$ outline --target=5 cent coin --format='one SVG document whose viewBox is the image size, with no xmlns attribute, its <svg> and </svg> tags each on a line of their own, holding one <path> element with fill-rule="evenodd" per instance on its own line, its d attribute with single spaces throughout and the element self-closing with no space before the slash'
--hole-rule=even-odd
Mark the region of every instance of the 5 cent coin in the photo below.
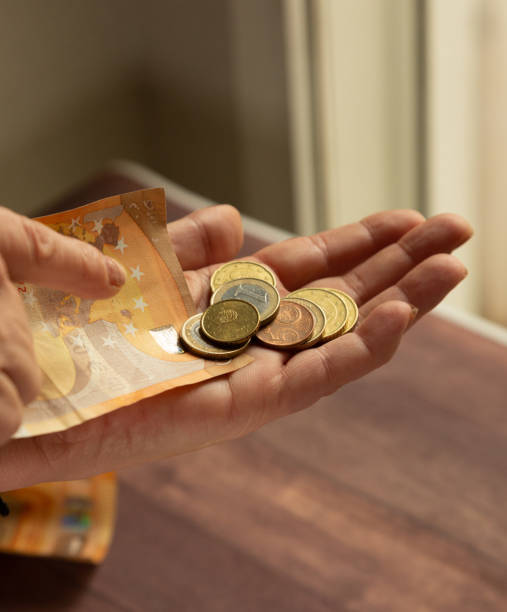
<svg viewBox="0 0 507 612">
<path fill-rule="evenodd" d="M 273 321 L 258 331 L 256 336 L 259 341 L 268 346 L 274 348 L 287 349 L 294 348 L 300 345 L 310 338 L 314 327 L 315 321 L 313 314 L 310 310 L 300 303 L 293 302 L 287 299 L 281 301 L 279 310 L 277 315 Z"/>
<path fill-rule="evenodd" d="M 315 322 L 311 336 L 305 341 L 297 348 L 304 349 L 309 348 L 319 342 L 323 335 L 326 323 L 326 318 L 322 309 L 315 303 L 304 298 L 292 297 L 290 298 L 284 298 L 282 302 L 286 299 L 301 304 L 310 310 L 314 316 Z"/>
</svg>

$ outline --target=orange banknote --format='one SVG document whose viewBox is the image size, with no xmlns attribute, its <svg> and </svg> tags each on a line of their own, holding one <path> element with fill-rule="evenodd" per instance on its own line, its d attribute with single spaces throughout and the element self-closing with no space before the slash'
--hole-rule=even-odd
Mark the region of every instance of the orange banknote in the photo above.
<svg viewBox="0 0 507 612">
<path fill-rule="evenodd" d="M 10 514 L 0 519 L 0 552 L 27 555 L 56 557 L 77 561 L 100 563 L 106 555 L 113 536 L 116 515 L 117 485 L 115 473 L 109 473 L 82 480 L 38 484 L 28 488 L 11 491 L 2 495 L 10 510 Z"/>
<path fill-rule="evenodd" d="M 149 189 L 111 197 L 68 211 L 44 217 L 38 220 L 56 231 L 91 243 L 104 253 L 120 262 L 127 272 L 127 281 L 115 297 L 104 300 L 83 299 L 63 292 L 18 283 L 18 289 L 23 298 L 33 335 L 36 356 L 43 374 L 43 384 L 39 397 L 26 407 L 22 424 L 14 437 L 28 437 L 66 429 L 142 399 L 179 386 L 202 381 L 234 370 L 250 362 L 252 357 L 244 355 L 223 362 L 209 361 L 195 356 L 185 351 L 178 341 L 182 324 L 195 310 L 181 267 L 170 242 L 166 229 L 165 197 L 162 189 Z"/>
</svg>

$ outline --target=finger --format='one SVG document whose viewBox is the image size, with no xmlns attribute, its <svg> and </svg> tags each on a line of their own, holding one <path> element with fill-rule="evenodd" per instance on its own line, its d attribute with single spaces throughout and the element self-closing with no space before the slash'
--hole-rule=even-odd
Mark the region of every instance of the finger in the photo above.
<svg viewBox="0 0 507 612">
<path fill-rule="evenodd" d="M 218 205 L 197 210 L 174 222 L 168 224 L 167 229 L 177 255 L 184 270 L 191 270 L 200 268 L 214 263 L 226 261 L 235 257 L 241 247 L 243 240 L 243 232 L 240 214 L 234 207 L 227 205 Z"/>
<path fill-rule="evenodd" d="M 374 214 L 365 218 L 359 222 L 323 232 L 309 237 L 299 237 L 266 247 L 257 253 L 256 257 L 274 269 L 285 287 L 291 291 L 317 279 L 345 273 L 352 267 L 357 265 L 385 246 L 396 241 L 407 232 L 422 223 L 425 219 L 418 212 L 411 210 L 394 210 Z"/>
<path fill-rule="evenodd" d="M 345 384 L 357 379 L 386 363 L 396 351 L 400 341 L 412 318 L 412 308 L 404 302 L 392 301 L 381 305 L 370 313 L 369 317 L 357 328 L 356 332 L 345 335 L 321 346 L 297 354 L 289 360 L 282 371 L 282 383 L 277 417 L 294 412 L 314 403 L 321 397 L 332 393 Z"/>
<path fill-rule="evenodd" d="M 462 218 L 456 215 L 444 214 L 432 218 L 403 235 L 397 243 L 389 245 L 338 279 L 323 280 L 319 284 L 332 286 L 337 285 L 351 295 L 358 304 L 362 304 L 376 294 L 395 284 L 417 264 L 427 258 L 438 253 L 449 253 L 467 241 L 473 233 L 471 226 Z"/>
<path fill-rule="evenodd" d="M 23 407 L 23 403 L 14 384 L 8 375 L 0 371 L 0 445 L 4 444 L 17 430 L 21 423 Z"/>
<path fill-rule="evenodd" d="M 23 403 L 27 403 L 34 399 L 38 392 L 41 382 L 40 368 L 36 362 L 32 339 L 22 302 L 15 288 L 9 280 L 7 269 L 2 259 L 0 257 L 0 303 L 2 307 L 2 316 L 0 320 L 0 371 L 5 376 L 9 377 L 16 389 Z"/>
<path fill-rule="evenodd" d="M 444 299 L 447 294 L 467 276 L 467 271 L 465 267 L 456 257 L 446 254 L 439 254 L 431 257 L 422 262 L 401 279 L 397 284 L 387 289 L 364 304 L 360 310 L 360 319 L 366 317 L 382 303 L 392 300 L 399 300 L 414 305 L 418 310 L 418 318 L 431 310 Z"/>
<path fill-rule="evenodd" d="M 125 281 L 125 274 L 122 267 L 112 259 L 104 255 L 96 248 L 82 241 L 61 235 L 39 222 L 24 217 L 4 208 L 0 208 L 0 254 L 4 257 L 11 280 L 31 282 L 38 285 L 70 292 L 86 298 L 104 298 L 114 295 Z"/>
</svg>

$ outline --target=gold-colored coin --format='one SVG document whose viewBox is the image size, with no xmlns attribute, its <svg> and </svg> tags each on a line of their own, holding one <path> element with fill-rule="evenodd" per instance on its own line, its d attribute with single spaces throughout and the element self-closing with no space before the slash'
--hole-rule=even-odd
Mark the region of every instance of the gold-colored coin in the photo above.
<svg viewBox="0 0 507 612">
<path fill-rule="evenodd" d="M 209 359 L 229 359 L 243 352 L 250 342 L 248 339 L 244 344 L 234 347 L 228 347 L 226 348 L 217 346 L 208 342 L 200 330 L 202 312 L 191 317 L 183 324 L 181 332 L 181 339 L 185 346 L 193 353 Z"/>
<path fill-rule="evenodd" d="M 311 336 L 305 341 L 297 348 L 304 349 L 309 348 L 321 340 L 326 324 L 326 318 L 323 309 L 315 303 L 305 298 L 295 297 L 288 298 L 283 298 L 302 305 L 309 309 L 313 314 L 315 321 L 313 330 Z"/>
<path fill-rule="evenodd" d="M 321 307 L 325 314 L 326 318 L 326 323 L 323 334 L 321 339 L 323 342 L 328 341 L 340 335 L 342 330 L 346 325 L 348 313 L 345 301 L 337 295 L 325 289 L 319 288 L 303 288 L 290 293 L 286 298 L 299 297 L 304 298 L 314 302 Z"/>
<path fill-rule="evenodd" d="M 280 303 L 280 297 L 276 288 L 265 281 L 254 278 L 241 278 L 241 279 L 229 281 L 220 286 L 213 294 L 211 298 L 211 304 L 215 304 L 221 301 L 231 299 L 238 299 L 246 301 L 255 306 L 259 312 L 260 316 L 260 325 L 262 326 L 273 320 L 278 311 Z"/>
<path fill-rule="evenodd" d="M 340 290 L 329 288 L 325 288 L 330 291 L 342 299 L 346 303 L 348 312 L 346 324 L 341 332 L 341 336 L 342 335 L 352 330 L 355 326 L 357 322 L 359 313 L 357 305 L 353 298 L 346 293 Z"/>
<path fill-rule="evenodd" d="M 214 272 L 211 278 L 210 283 L 212 291 L 215 292 L 219 287 L 227 282 L 243 278 L 254 278 L 262 280 L 276 287 L 276 279 L 272 270 L 265 265 L 249 261 L 233 261 L 222 265 Z"/>
<path fill-rule="evenodd" d="M 229 299 L 209 306 L 203 314 L 201 320 L 201 330 L 204 336 L 213 343 L 229 345 L 243 344 L 256 332 L 259 327 L 260 321 L 260 316 L 258 311 L 255 306 L 243 300 L 235 299 Z"/>
</svg>

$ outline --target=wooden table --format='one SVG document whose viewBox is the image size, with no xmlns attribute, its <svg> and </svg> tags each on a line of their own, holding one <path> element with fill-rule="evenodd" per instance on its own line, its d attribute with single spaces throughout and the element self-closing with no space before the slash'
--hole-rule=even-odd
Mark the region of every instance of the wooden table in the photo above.
<svg viewBox="0 0 507 612">
<path fill-rule="evenodd" d="M 121 473 L 118 523 L 111 552 L 102 566 L 95 568 L 57 561 L 1 556 L 0 610 L 144 611 L 323 612 L 339 611 L 392 612 L 444 611 L 473 612 L 507 610 L 507 348 L 437 316 L 429 316 L 410 332 L 392 363 L 304 412 L 269 425 L 247 438 Z M 57 205 L 63 208 L 140 186 L 141 180 L 119 170 L 102 175 Z M 168 210 L 173 218 L 180 215 L 186 206 L 171 200 Z M 249 234 L 246 250 L 256 247 L 260 239 Z"/>
</svg>

